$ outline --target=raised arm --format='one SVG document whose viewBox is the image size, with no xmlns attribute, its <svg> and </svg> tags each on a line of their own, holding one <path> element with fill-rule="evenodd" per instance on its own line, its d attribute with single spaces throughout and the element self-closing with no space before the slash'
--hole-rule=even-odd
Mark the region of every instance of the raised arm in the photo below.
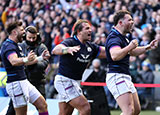
<svg viewBox="0 0 160 115">
<path fill-rule="evenodd" d="M 17 53 L 15 52 L 11 53 L 8 57 L 8 59 L 12 65 L 13 66 L 18 66 L 26 64 L 28 62 L 30 62 L 34 60 L 35 59 L 35 55 L 33 51 L 31 51 L 27 57 L 18 57 Z"/>
<path fill-rule="evenodd" d="M 62 44 L 58 44 L 58 46 L 57 44 L 53 50 L 52 49 L 52 54 L 59 55 L 69 54 L 73 55 L 73 53 L 79 51 L 80 50 L 80 46 L 66 47 L 66 46 Z"/>
<path fill-rule="evenodd" d="M 19 56 L 15 53 L 11 53 L 8 57 L 8 59 L 12 65 L 13 66 L 29 65 L 31 65 L 37 63 L 39 61 L 43 61 L 41 60 L 47 59 L 51 56 L 50 55 L 48 51 L 49 50 L 44 50 L 42 54 L 42 55 L 37 57 L 33 51 L 30 51 L 27 57 L 17 57 Z"/>
<path fill-rule="evenodd" d="M 130 55 L 135 56 L 137 56 L 146 52 L 146 51 L 154 49 L 158 47 L 158 40 L 154 40 L 152 41 L 151 41 L 149 45 L 145 46 L 140 46 L 134 49 L 130 52 Z"/>
<path fill-rule="evenodd" d="M 121 60 L 123 58 L 132 50 L 136 48 L 138 45 L 138 44 L 137 40 L 132 40 L 129 45 L 123 48 L 122 48 L 118 46 L 117 46 L 110 48 L 110 52 L 112 60 L 115 61 Z"/>
<path fill-rule="evenodd" d="M 44 65 L 48 64 L 48 60 L 50 56 L 49 51 L 47 49 L 43 51 L 41 55 L 37 57 L 37 56 L 34 57 L 36 58 L 32 61 L 25 63 L 25 65 L 31 65 L 36 63 L 39 64 L 43 65 L 44 63 Z"/>
</svg>

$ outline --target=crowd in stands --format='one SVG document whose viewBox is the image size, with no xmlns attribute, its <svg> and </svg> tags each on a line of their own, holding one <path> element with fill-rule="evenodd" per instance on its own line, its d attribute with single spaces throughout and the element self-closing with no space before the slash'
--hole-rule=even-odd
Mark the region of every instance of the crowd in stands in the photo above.
<svg viewBox="0 0 160 115">
<path fill-rule="evenodd" d="M 51 53 L 54 46 L 58 44 L 65 39 L 71 36 L 72 30 L 73 25 L 77 19 L 85 19 L 89 20 L 89 21 L 92 26 L 92 41 L 100 45 L 104 46 L 107 36 L 111 29 L 112 29 L 114 12 L 120 10 L 127 10 L 131 12 L 133 17 L 134 22 L 134 26 L 133 33 L 127 36 L 137 39 L 139 41 L 139 45 L 142 46 L 149 44 L 151 40 L 156 39 L 160 41 L 160 0 L 0 0 L 0 46 L 7 37 L 7 34 L 4 30 L 6 24 L 11 21 L 18 20 L 22 20 L 24 27 L 31 25 L 36 26 L 41 36 L 42 41 L 47 47 Z M 146 74 L 143 69 L 144 64 L 148 66 L 150 71 L 160 71 L 160 45 L 158 48 L 152 51 L 149 51 L 137 57 L 131 57 L 130 61 L 131 65 L 130 66 L 131 74 L 135 83 L 139 83 L 143 81 L 145 83 L 153 83 L 153 80 L 149 81 L 144 81 L 147 79 L 142 77 Z M 47 98 L 53 98 L 53 94 L 54 88 L 49 86 L 53 86 L 54 76 L 57 72 L 59 56 L 52 55 L 50 59 L 50 64 L 45 72 L 49 75 L 48 80 L 46 87 L 52 89 L 47 89 L 47 92 L 51 92 L 49 93 Z M 107 65 L 106 60 L 102 59 L 101 61 L 101 65 L 107 72 Z M 139 81 L 140 78 L 144 80 Z"/>
</svg>

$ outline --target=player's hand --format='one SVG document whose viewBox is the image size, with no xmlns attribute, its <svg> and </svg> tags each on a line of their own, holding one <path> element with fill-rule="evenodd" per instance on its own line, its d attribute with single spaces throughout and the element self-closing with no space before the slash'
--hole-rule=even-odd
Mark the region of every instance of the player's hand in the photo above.
<svg viewBox="0 0 160 115">
<path fill-rule="evenodd" d="M 48 50 L 45 50 L 43 51 L 41 57 L 42 55 L 43 59 L 49 59 L 50 58 L 50 54 Z"/>
<path fill-rule="evenodd" d="M 27 57 L 29 62 L 34 60 L 36 57 L 35 52 L 34 54 L 33 50 L 31 50 L 28 55 Z"/>
<path fill-rule="evenodd" d="M 68 47 L 67 52 L 72 55 L 74 55 L 74 52 L 78 52 L 80 50 L 80 46 L 74 46 L 72 47 Z"/>
<path fill-rule="evenodd" d="M 129 45 L 131 49 L 131 50 L 136 48 L 138 45 L 138 41 L 135 39 L 131 41 Z"/>
<path fill-rule="evenodd" d="M 156 49 L 158 46 L 158 40 L 153 40 L 152 42 L 151 40 L 150 47 L 151 45 L 151 50 L 154 49 Z"/>
<path fill-rule="evenodd" d="M 149 45 L 146 46 L 146 50 L 152 50 L 157 48 L 158 46 L 158 40 L 156 39 L 152 41 L 151 41 Z"/>
</svg>

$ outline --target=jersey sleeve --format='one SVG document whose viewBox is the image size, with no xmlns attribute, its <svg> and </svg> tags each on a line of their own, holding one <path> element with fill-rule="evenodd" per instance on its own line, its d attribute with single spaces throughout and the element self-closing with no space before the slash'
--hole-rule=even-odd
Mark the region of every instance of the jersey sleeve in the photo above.
<svg viewBox="0 0 160 115">
<path fill-rule="evenodd" d="M 14 53 L 17 53 L 16 50 L 15 46 L 13 45 L 8 46 L 10 45 L 6 45 L 6 47 L 4 47 L 3 51 L 4 49 L 3 53 L 3 57 L 4 56 L 8 59 L 9 56 Z"/>
<path fill-rule="evenodd" d="M 116 46 L 121 47 L 121 41 L 118 37 L 114 36 L 111 36 L 107 42 L 108 42 L 107 45 L 108 49 L 109 49 Z"/>
<path fill-rule="evenodd" d="M 10 50 L 6 52 L 5 55 L 6 58 L 9 59 L 9 56 L 17 52 L 13 51 L 15 50 Z"/>
</svg>

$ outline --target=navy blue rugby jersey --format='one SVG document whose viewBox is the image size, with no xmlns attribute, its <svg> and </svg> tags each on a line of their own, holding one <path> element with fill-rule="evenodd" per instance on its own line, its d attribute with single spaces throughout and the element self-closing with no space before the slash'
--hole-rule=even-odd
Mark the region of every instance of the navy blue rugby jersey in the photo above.
<svg viewBox="0 0 160 115">
<path fill-rule="evenodd" d="M 15 53 L 19 56 L 17 57 L 21 57 L 23 56 L 22 51 L 15 42 L 9 39 L 7 39 L 3 44 L 1 48 L 1 53 L 2 63 L 6 70 L 8 78 L 7 79 L 7 83 L 14 82 L 12 81 L 17 81 L 26 79 L 25 70 L 24 72 L 24 68 L 23 64 L 22 66 L 12 66 L 8 59 L 8 56 L 13 53 Z"/>
<path fill-rule="evenodd" d="M 126 36 L 124 36 L 120 33 L 119 33 L 114 27 L 109 34 L 107 38 L 105 47 L 107 59 L 109 69 L 108 73 L 122 73 L 130 75 L 129 68 L 129 59 L 130 55 L 128 54 L 122 59 L 118 61 L 113 61 L 111 57 L 110 52 L 109 53 L 110 48 L 118 46 L 122 48 L 126 47 L 132 39 L 133 38 L 129 38 Z"/>
<path fill-rule="evenodd" d="M 74 37 L 68 38 L 64 40 L 61 44 L 66 45 L 64 46 L 70 47 L 79 45 L 80 46 L 80 50 L 78 52 L 74 52 L 74 54 L 73 56 L 70 54 L 61 55 L 60 58 L 60 63 L 59 67 L 58 74 L 60 74 L 72 79 L 76 80 L 80 80 L 82 79 L 82 75 L 87 66 L 87 65 L 92 59 L 97 57 L 99 55 L 100 51 L 100 47 L 97 45 L 90 42 L 85 43 L 87 44 L 82 44 L 75 35 Z"/>
</svg>

